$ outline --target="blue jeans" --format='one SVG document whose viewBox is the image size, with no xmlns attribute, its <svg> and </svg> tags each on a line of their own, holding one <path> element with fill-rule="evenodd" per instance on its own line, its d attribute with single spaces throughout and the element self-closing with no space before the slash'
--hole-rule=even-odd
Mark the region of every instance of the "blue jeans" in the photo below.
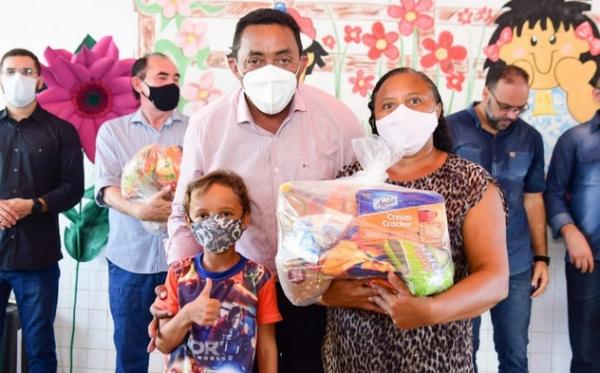
<svg viewBox="0 0 600 373">
<path fill-rule="evenodd" d="M 138 274 L 127 271 L 108 261 L 109 271 L 109 296 L 110 308 L 114 326 L 113 340 L 116 348 L 116 373 L 135 373 L 148 371 L 149 355 L 146 350 L 149 340 L 147 328 L 152 318 L 149 309 L 155 298 L 154 288 L 159 285 L 163 285 L 166 277 L 166 272 L 151 274 Z"/>
<path fill-rule="evenodd" d="M 511 372 L 509 373 L 528 372 L 527 348 L 528 344 L 528 329 L 530 321 L 531 307 L 531 295 L 532 289 L 531 282 L 532 270 L 509 276 L 509 293 L 507 298 L 490 310 L 492 323 L 495 349 L 498 355 L 499 364 L 498 373 Z M 479 347 L 479 333 L 481 317 L 473 318 L 473 342 L 474 360 Z M 475 371 L 477 367 L 475 363 Z"/>
<path fill-rule="evenodd" d="M 0 271 L 0 336 L 3 336 L 7 302 L 12 289 L 15 293 L 25 346 L 29 373 L 52 373 L 57 371 L 56 349 L 53 325 L 55 320 L 57 303 L 60 271 L 57 263 L 44 269 L 29 271 L 8 270 Z"/>
<path fill-rule="evenodd" d="M 583 274 L 568 261 L 565 268 L 567 287 L 568 315 L 569 335 L 572 353 L 571 368 L 571 373 L 581 373 L 600 372 L 600 261 L 595 261 L 595 272 Z"/>
</svg>

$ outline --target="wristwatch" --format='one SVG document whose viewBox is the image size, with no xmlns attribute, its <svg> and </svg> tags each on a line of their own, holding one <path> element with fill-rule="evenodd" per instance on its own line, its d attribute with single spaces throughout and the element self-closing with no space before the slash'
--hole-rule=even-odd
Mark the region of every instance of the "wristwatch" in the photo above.
<svg viewBox="0 0 600 373">
<path fill-rule="evenodd" d="M 550 263 L 550 258 L 549 256 L 539 255 L 535 255 L 533 259 L 534 263 L 540 261 L 545 262 L 548 266 Z"/>
<path fill-rule="evenodd" d="M 39 198 L 34 198 L 33 201 L 33 205 L 31 211 L 32 214 L 38 214 L 43 212 L 43 205 L 41 202 Z"/>
</svg>

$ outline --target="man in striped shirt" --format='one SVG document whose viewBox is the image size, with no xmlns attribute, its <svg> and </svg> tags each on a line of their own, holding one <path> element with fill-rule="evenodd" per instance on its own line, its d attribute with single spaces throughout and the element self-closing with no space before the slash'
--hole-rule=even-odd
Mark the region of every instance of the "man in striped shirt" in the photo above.
<svg viewBox="0 0 600 373">
<path fill-rule="evenodd" d="M 140 107 L 136 112 L 108 121 L 101 127 L 97 137 L 95 194 L 98 205 L 109 207 L 109 237 L 106 249 L 109 271 L 109 292 L 110 308 L 114 323 L 114 341 L 116 349 L 116 372 L 148 372 L 148 354 L 145 347 L 148 343 L 147 326 L 151 318 L 147 310 L 154 299 L 154 288 L 164 283 L 167 269 L 163 241 L 167 236 L 163 233 L 152 234 L 142 226 L 142 221 L 166 222 L 171 210 L 172 190 L 167 186 L 143 203 L 125 199 L 121 193 L 121 175 L 124 166 L 140 149 L 149 144 L 158 144 L 162 146 L 182 145 L 188 119 L 174 112 L 179 99 L 179 74 L 175 65 L 164 54 L 154 53 L 137 60 L 133 65 L 131 82 L 135 94 L 140 100 Z"/>
<path fill-rule="evenodd" d="M 297 82 L 308 61 L 303 55 L 298 26 L 292 17 L 285 13 L 271 9 L 258 9 L 241 18 L 236 27 L 231 55 L 228 60 L 230 69 L 242 83 L 241 87 L 206 106 L 192 116 L 189 129 L 185 137 L 181 174 L 169 223 L 170 243 L 167 248 L 168 262 L 196 254 L 201 251 L 185 222 L 182 207 L 184 191 L 187 184 L 202 175 L 218 168 L 230 169 L 241 175 L 248 186 L 252 205 L 251 223 L 235 246 L 242 255 L 275 271 L 274 259 L 277 249 L 277 225 L 275 213 L 278 188 L 281 183 L 294 180 L 313 180 L 332 179 L 343 166 L 354 159 L 350 140 L 364 135 L 363 129 L 350 109 L 336 99 L 317 89 Z M 286 299 L 278 285 L 278 301 L 283 320 L 276 328 L 280 372 L 323 372 L 320 350 L 325 327 L 325 308 L 321 306 L 295 307 Z"/>
</svg>

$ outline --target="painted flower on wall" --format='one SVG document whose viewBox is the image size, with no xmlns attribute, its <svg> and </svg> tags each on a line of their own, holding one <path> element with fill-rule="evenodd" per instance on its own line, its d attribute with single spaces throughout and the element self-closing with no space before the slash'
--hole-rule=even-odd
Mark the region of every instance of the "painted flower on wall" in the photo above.
<svg viewBox="0 0 600 373">
<path fill-rule="evenodd" d="M 167 18 L 172 18 L 177 15 L 187 16 L 191 14 L 190 0 L 156 0 L 156 3 L 162 7 L 162 15 Z"/>
<path fill-rule="evenodd" d="M 460 72 L 452 72 L 446 76 L 446 85 L 448 89 L 458 92 L 462 92 L 462 86 L 465 79 L 465 77 L 464 73 Z"/>
<path fill-rule="evenodd" d="M 364 69 L 358 69 L 355 76 L 348 79 L 348 80 L 353 86 L 352 93 L 359 93 L 362 97 L 366 97 L 368 93 L 372 90 L 373 86 L 374 75 L 365 75 Z"/>
<path fill-rule="evenodd" d="M 392 5 L 388 7 L 387 12 L 390 17 L 393 18 L 399 19 L 399 32 L 406 37 L 413 33 L 415 27 L 423 31 L 427 31 L 433 27 L 434 21 L 432 17 L 424 13 L 432 8 L 433 2 L 430 0 L 420 0 L 415 2 L 414 0 L 401 0 L 401 5 Z"/>
<path fill-rule="evenodd" d="M 473 21 L 472 20 L 474 14 L 469 8 L 465 8 L 457 13 L 456 13 L 458 20 L 459 23 L 463 25 L 469 24 Z"/>
<path fill-rule="evenodd" d="M 495 18 L 492 9 L 484 6 L 484 7 L 479 9 L 476 14 L 474 20 L 478 22 L 480 22 L 488 26 L 493 24 Z"/>
<path fill-rule="evenodd" d="M 362 30 L 361 27 L 357 26 L 354 27 L 347 24 L 344 28 L 344 34 L 345 32 L 344 40 L 347 44 L 352 42 L 356 43 L 360 43 Z"/>
<path fill-rule="evenodd" d="M 328 35 L 322 38 L 323 45 L 324 44 L 327 48 L 332 49 L 335 47 L 336 43 L 335 39 L 332 35 Z"/>
<path fill-rule="evenodd" d="M 214 74 L 211 72 L 207 72 L 202 75 L 196 83 L 191 83 L 185 84 L 182 88 L 181 93 L 191 107 L 190 109 L 192 113 L 199 109 L 203 106 L 214 100 L 216 98 L 222 95 L 222 92 L 214 87 Z"/>
<path fill-rule="evenodd" d="M 371 59 L 375 60 L 380 58 L 382 54 L 391 60 L 397 59 L 399 56 L 399 51 L 394 45 L 394 43 L 399 37 L 398 33 L 394 32 L 386 32 L 382 23 L 378 21 L 372 24 L 372 34 L 365 33 L 362 37 L 363 43 L 370 48 L 367 55 Z"/>
<path fill-rule="evenodd" d="M 438 37 L 438 41 L 437 42 L 430 38 L 423 39 L 422 47 L 430 52 L 421 58 L 421 65 L 425 68 L 430 68 L 438 64 L 441 70 L 445 73 L 451 73 L 454 69 L 455 62 L 464 60 L 467 55 L 466 49 L 462 46 L 453 46 L 453 35 L 447 31 L 442 31 Z"/>
<path fill-rule="evenodd" d="M 48 65 L 42 69 L 42 76 L 48 88 L 38 95 L 38 101 L 43 108 L 74 125 L 78 132 L 85 153 L 90 160 L 94 162 L 96 134 L 101 125 L 107 120 L 130 113 L 136 110 L 140 102 L 133 96 L 130 80 L 130 76 L 133 59 L 120 60 L 117 46 L 113 42 L 112 37 L 108 36 L 101 39 L 90 49 L 84 46 L 78 53 L 72 54 L 64 50 L 48 48 L 43 52 Z"/>
<path fill-rule="evenodd" d="M 185 19 L 182 23 L 177 34 L 175 36 L 175 44 L 181 48 L 185 56 L 190 58 L 195 57 L 198 51 L 206 47 L 208 43 L 206 35 L 208 28 L 204 22 L 196 21 L 189 19 Z"/>
</svg>

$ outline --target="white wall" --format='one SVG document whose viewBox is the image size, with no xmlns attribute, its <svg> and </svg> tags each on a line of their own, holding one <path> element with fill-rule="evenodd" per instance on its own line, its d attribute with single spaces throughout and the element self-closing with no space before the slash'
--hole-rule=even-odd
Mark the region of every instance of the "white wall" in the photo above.
<svg viewBox="0 0 600 373">
<path fill-rule="evenodd" d="M 97 39 L 105 35 L 113 35 L 123 57 L 135 57 L 138 40 L 137 15 L 134 11 L 132 0 L 20 0 L 16 1 L 0 0 L 0 53 L 14 47 L 26 47 L 42 58 L 43 52 L 47 45 L 73 51 L 87 33 Z M 107 284 L 107 267 L 105 259 L 101 257 L 89 263 L 81 263 L 79 286 L 73 372 L 114 372 L 114 350 L 112 342 L 112 321 L 108 307 Z M 563 253 L 562 245 L 552 243 L 551 285 L 547 293 L 534 303 L 530 333 L 530 365 L 532 373 L 567 372 L 571 352 L 568 344 Z M 68 372 L 75 263 L 65 252 L 65 259 L 60 262 L 61 269 L 60 292 L 56 325 L 59 365 L 59 372 Z M 486 314 L 482 328 L 482 347 L 478 357 L 481 372 L 495 372 L 497 363 L 492 343 L 489 318 Z M 161 355 L 153 354 L 151 358 L 151 372 L 159 372 L 161 368 Z M 598 7 L 599 1 L 594 1 L 594 8 Z M 93 183 L 88 176 L 87 183 Z"/>
</svg>

